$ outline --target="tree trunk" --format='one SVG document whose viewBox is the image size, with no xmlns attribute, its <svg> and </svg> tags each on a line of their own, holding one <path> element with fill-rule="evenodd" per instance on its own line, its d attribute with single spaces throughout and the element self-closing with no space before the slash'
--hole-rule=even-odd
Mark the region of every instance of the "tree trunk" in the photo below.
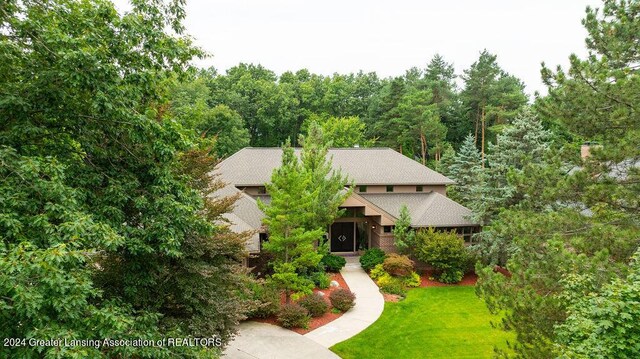
<svg viewBox="0 0 640 359">
<path fill-rule="evenodd" d="M 482 133 L 481 152 L 481 158 L 482 168 L 486 167 L 485 166 L 485 117 L 485 110 L 483 106 L 482 110 L 482 114 L 481 118 L 482 124 Z"/>
<path fill-rule="evenodd" d="M 421 148 L 422 164 L 425 165 L 426 165 L 426 149 L 427 151 L 426 137 L 424 133 L 420 133 Z"/>
</svg>

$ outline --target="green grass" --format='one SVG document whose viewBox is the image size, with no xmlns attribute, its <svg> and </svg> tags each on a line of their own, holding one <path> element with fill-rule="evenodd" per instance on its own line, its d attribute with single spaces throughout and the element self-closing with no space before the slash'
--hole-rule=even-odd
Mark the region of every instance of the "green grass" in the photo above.
<svg viewBox="0 0 640 359">
<path fill-rule="evenodd" d="M 456 286 L 454 287 L 441 287 L 419 288 L 410 290 L 405 300 L 397 303 L 385 302 L 385 309 L 381 316 L 373 325 L 349 340 L 337 344 L 330 349 L 343 358 L 445 358 L 449 359 L 466 358 L 492 358 L 494 345 L 505 349 L 507 340 L 513 342 L 513 336 L 491 326 L 491 322 L 497 323 L 500 319 L 490 314 L 482 300 L 475 295 L 473 286 Z"/>
</svg>

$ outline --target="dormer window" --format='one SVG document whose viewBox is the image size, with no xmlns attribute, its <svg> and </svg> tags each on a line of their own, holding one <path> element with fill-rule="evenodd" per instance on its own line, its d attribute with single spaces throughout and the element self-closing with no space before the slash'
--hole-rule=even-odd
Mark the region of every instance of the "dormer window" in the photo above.
<svg viewBox="0 0 640 359">
<path fill-rule="evenodd" d="M 266 188 L 264 187 L 258 187 L 258 194 L 266 194 Z"/>
<path fill-rule="evenodd" d="M 416 192 L 423 192 L 423 186 L 419 185 L 417 186 L 416 187 Z"/>
<path fill-rule="evenodd" d="M 394 192 L 394 186 L 392 185 L 387 185 L 386 188 L 386 192 Z"/>
<path fill-rule="evenodd" d="M 362 185 L 358 187 L 358 191 L 361 193 L 366 193 L 367 191 L 367 187 L 366 185 Z"/>
</svg>

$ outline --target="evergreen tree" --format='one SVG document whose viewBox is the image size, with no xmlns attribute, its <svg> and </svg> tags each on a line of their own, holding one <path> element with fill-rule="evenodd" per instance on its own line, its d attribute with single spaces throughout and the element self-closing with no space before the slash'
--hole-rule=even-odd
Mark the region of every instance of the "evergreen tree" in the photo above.
<svg viewBox="0 0 640 359">
<path fill-rule="evenodd" d="M 415 233 L 411 226 L 411 217 L 408 209 L 406 205 L 407 204 L 403 204 L 400 209 L 399 217 L 395 224 L 393 231 L 394 236 L 395 240 L 395 245 L 399 252 L 403 254 L 408 254 L 412 253 L 415 248 Z"/>
<path fill-rule="evenodd" d="M 518 109 L 528 101 L 524 91 L 524 85 L 517 79 L 500 68 L 497 62 L 497 56 L 484 50 L 477 61 L 472 64 L 470 68 L 464 71 L 465 86 L 460 95 L 466 116 L 464 117 L 466 133 L 473 132 L 475 142 L 481 151 L 481 156 L 483 160 L 486 152 L 486 144 L 493 141 L 494 135 L 488 130 L 493 126 L 507 123 L 515 114 Z"/>
<path fill-rule="evenodd" d="M 274 273 L 269 279 L 284 291 L 288 302 L 293 294 L 309 294 L 314 286 L 313 281 L 300 275 L 299 272 L 305 272 L 307 268 L 313 268 L 317 267 L 322 257 L 315 249 L 315 245 L 325 231 L 315 220 L 316 192 L 308 189 L 312 184 L 312 178 L 305 171 L 288 141 L 283 148 L 282 165 L 274 171 L 270 182 L 265 186 L 272 200 L 268 205 L 258 202 L 265 215 L 263 222 L 269 229 L 269 241 L 263 245 L 263 249 L 272 255 Z"/>
<path fill-rule="evenodd" d="M 308 177 L 308 183 L 305 190 L 311 194 L 309 206 L 312 216 L 307 216 L 308 220 L 301 222 L 307 230 L 326 229 L 340 213 L 339 207 L 352 192 L 345 188 L 348 182 L 347 178 L 332 168 L 332 160 L 328 155 L 328 144 L 324 137 L 323 131 L 317 122 L 312 122 L 306 135 L 299 140 L 303 145 L 301 153 L 301 163 L 303 174 Z"/>
<path fill-rule="evenodd" d="M 477 195 L 472 191 L 482 185 L 481 176 L 483 170 L 481 163 L 481 155 L 474 143 L 474 137 L 470 133 L 465 139 L 459 150 L 451 160 L 447 168 L 446 174 L 454 180 L 457 184 L 449 187 L 449 197 L 465 205 L 470 205 L 476 201 Z"/>
<path fill-rule="evenodd" d="M 637 50 L 640 2 L 636 1 L 605 1 L 601 11 L 588 8 L 584 24 L 589 34 L 587 41 L 590 54 L 583 60 L 573 54 L 568 72 L 559 69 L 555 72 L 543 67 L 543 78 L 549 86 L 549 97 L 540 104 L 546 115 L 554 115 L 576 137 L 599 141 L 601 147 L 592 149 L 590 158 L 580 160 L 577 147 L 570 146 L 545 163 L 527 165 L 522 173 L 513 173 L 513 181 L 524 194 L 518 206 L 502 212 L 492 226 L 500 225 L 500 234 L 512 242 L 513 249 L 506 265 L 512 275 L 508 277 L 493 272 L 492 268 L 477 268 L 481 278 L 477 288 L 492 310 L 505 313 L 504 325 L 517 333 L 516 355 L 529 358 L 578 357 L 586 352 L 604 357 L 635 357 L 639 356 L 634 323 L 638 321 L 637 312 L 625 310 L 621 305 L 634 296 L 635 271 L 632 256 L 640 244 L 640 225 L 638 221 L 640 190 L 640 171 L 637 164 L 640 159 L 640 118 L 634 104 L 640 93 L 637 68 L 638 56 Z M 614 341 L 613 348 L 604 348 Z M 613 327 L 621 329 L 612 334 Z"/>
</svg>

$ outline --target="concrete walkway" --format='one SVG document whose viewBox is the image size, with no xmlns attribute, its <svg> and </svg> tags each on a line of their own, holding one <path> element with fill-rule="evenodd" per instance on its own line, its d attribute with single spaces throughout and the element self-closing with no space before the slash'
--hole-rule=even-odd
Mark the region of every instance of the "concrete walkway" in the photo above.
<svg viewBox="0 0 640 359">
<path fill-rule="evenodd" d="M 304 335 L 305 337 L 314 341 L 327 348 L 352 337 L 364 330 L 379 318 L 384 308 L 384 299 L 377 286 L 360 266 L 359 257 L 346 257 L 347 264 L 341 273 L 350 290 L 356 294 L 356 306 L 337 319 L 327 324 Z"/>
<path fill-rule="evenodd" d="M 239 333 L 224 351 L 223 357 L 229 359 L 296 359 L 300 358 L 311 359 L 339 359 L 339 357 L 327 348 L 301 335 L 289 330 L 270 324 L 249 321 L 241 324 L 239 329 Z"/>
<path fill-rule="evenodd" d="M 327 348 L 348 339 L 362 331 L 378 319 L 384 308 L 384 299 L 377 286 L 364 271 L 359 264 L 359 257 L 346 257 L 347 264 L 340 273 L 351 290 L 356 296 L 356 306 L 339 318 L 323 326 L 304 335 L 273 325 L 251 321 L 242 323 L 239 329 L 239 333 L 225 350 L 223 357 L 230 359 L 286 359 L 290 358 L 321 359 L 334 359 L 339 357 Z"/>
</svg>

